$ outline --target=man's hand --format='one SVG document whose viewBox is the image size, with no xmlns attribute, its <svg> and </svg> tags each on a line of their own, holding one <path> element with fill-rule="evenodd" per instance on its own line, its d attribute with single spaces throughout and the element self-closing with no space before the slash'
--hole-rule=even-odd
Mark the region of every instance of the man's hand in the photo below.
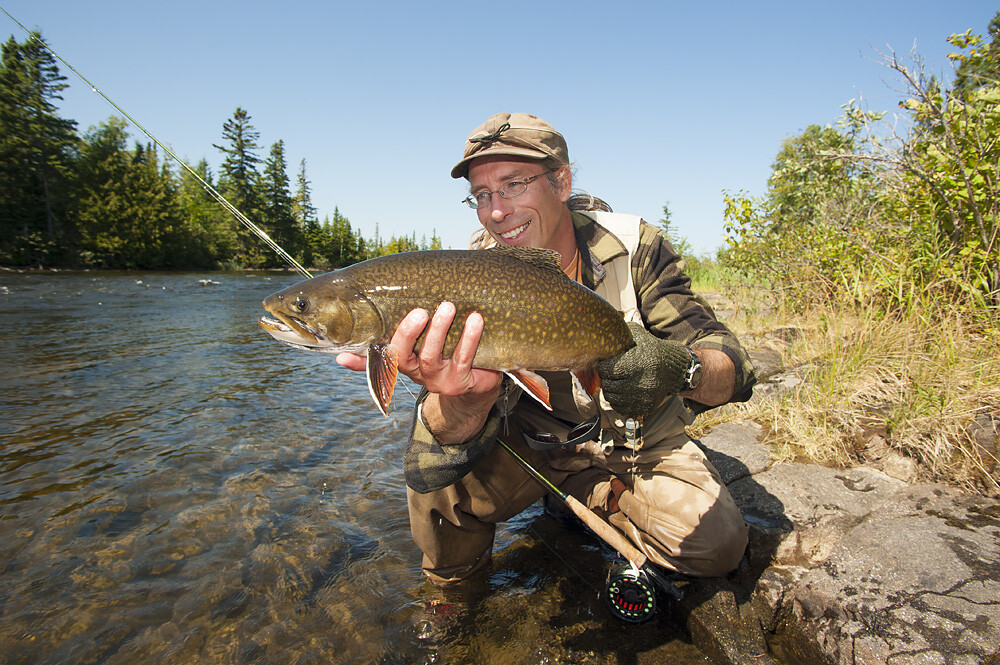
<svg viewBox="0 0 1000 665">
<path fill-rule="evenodd" d="M 690 365 L 690 357 L 682 344 L 654 336 L 638 323 L 630 322 L 628 326 L 637 345 L 617 356 L 600 361 L 597 365 L 604 395 L 613 408 L 626 417 L 641 417 L 650 413 L 668 397 L 684 390 L 687 370 Z"/>
<path fill-rule="evenodd" d="M 448 331 L 456 315 L 455 306 L 448 301 L 440 304 L 432 317 L 423 309 L 411 310 L 400 323 L 390 341 L 398 355 L 398 371 L 426 388 L 431 394 L 423 403 L 422 412 L 426 423 L 440 443 L 461 443 L 474 436 L 483 425 L 491 407 L 499 395 L 502 373 L 496 371 L 474 368 L 472 364 L 484 329 L 484 321 L 478 313 L 471 314 L 466 321 L 462 336 L 450 358 L 442 357 Z M 365 370 L 365 359 L 359 356 L 345 353 L 337 355 L 337 362 L 350 369 Z M 426 334 L 419 351 L 415 350 L 417 340 L 426 327 Z"/>
</svg>

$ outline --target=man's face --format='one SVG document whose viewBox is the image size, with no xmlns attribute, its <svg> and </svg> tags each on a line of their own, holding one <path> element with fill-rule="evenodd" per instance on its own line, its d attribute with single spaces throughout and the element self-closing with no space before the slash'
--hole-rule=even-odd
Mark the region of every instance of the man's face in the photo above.
<svg viewBox="0 0 1000 665">
<path fill-rule="evenodd" d="M 560 181 L 557 188 L 552 187 L 546 175 L 531 181 L 524 192 L 513 198 L 504 198 L 498 193 L 493 194 L 489 205 L 477 210 L 479 221 L 495 240 L 506 245 L 540 247 L 561 250 L 568 229 L 572 238 L 572 224 L 565 202 L 571 193 L 571 178 L 568 167 L 554 172 Z M 487 156 L 471 161 L 468 174 L 472 195 L 482 191 L 496 191 L 507 183 L 544 173 L 545 169 L 539 161 L 506 156 Z"/>
</svg>

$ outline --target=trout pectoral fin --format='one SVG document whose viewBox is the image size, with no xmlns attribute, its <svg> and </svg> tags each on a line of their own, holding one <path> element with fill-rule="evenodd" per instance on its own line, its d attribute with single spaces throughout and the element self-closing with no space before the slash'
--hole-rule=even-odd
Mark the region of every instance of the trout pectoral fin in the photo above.
<svg viewBox="0 0 1000 665">
<path fill-rule="evenodd" d="M 539 402 L 548 410 L 552 410 L 548 385 L 544 378 L 528 370 L 521 369 L 504 372 L 518 385 Z"/>
<path fill-rule="evenodd" d="M 571 372 L 587 395 L 593 397 L 600 388 L 600 379 L 595 365 L 592 367 Z"/>
<path fill-rule="evenodd" d="M 368 386 L 371 396 L 384 416 L 388 417 L 388 407 L 392 398 L 398 371 L 398 357 L 394 349 L 385 344 L 372 344 L 368 349 L 366 370 Z"/>
</svg>

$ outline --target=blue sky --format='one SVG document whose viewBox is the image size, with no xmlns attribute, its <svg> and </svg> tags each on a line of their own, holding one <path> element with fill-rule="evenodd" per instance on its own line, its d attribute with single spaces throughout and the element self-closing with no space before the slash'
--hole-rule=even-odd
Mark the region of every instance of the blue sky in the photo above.
<svg viewBox="0 0 1000 665">
<path fill-rule="evenodd" d="M 947 36 L 970 28 L 982 34 L 999 7 L 989 1 L 816 2 L 518 2 L 313 2 L 86 0 L 0 0 L 0 5 L 28 27 L 40 29 L 53 49 L 180 156 L 193 162 L 206 158 L 217 173 L 222 126 L 239 105 L 249 111 L 266 155 L 271 143 L 283 138 L 292 180 L 304 158 L 321 219 L 338 207 L 363 234 L 430 236 L 434 229 L 448 247 L 462 248 L 477 223 L 473 212 L 458 202 L 466 195 L 465 181 L 448 176 L 468 133 L 495 111 L 530 112 L 545 118 L 565 135 L 577 173 L 575 186 L 608 200 L 617 209 L 657 221 L 668 202 L 674 225 L 698 253 L 712 252 L 723 243 L 722 191 L 764 194 L 771 164 L 783 139 L 799 134 L 809 124 L 834 124 L 845 101 L 859 97 L 868 109 L 893 111 L 901 96 L 898 83 L 880 63 L 878 51 L 908 56 L 915 47 L 930 72 L 950 81 Z M 69 80 L 60 112 L 86 130 L 116 112 L 64 67 Z M 26 37 L 14 23 L 0 14 L 0 36 Z"/>
</svg>

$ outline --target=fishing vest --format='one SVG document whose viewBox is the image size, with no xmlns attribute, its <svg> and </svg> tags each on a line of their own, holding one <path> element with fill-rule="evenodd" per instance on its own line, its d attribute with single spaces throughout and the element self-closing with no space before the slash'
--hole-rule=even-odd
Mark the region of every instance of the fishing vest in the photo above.
<svg viewBox="0 0 1000 665">
<path fill-rule="evenodd" d="M 595 416 L 600 415 L 600 434 L 598 439 L 578 446 L 578 451 L 599 455 L 608 453 L 615 446 L 624 446 L 635 450 L 666 442 L 680 446 L 686 441 L 685 427 L 693 422 L 695 414 L 686 407 L 680 397 L 672 396 L 639 423 L 633 423 L 614 410 L 599 391 L 595 398 L 587 395 L 568 373 L 539 372 L 549 381 L 552 409 L 550 413 L 531 399 L 521 399 L 517 409 L 521 428 L 528 431 L 552 433 L 562 440 L 575 425 Z M 641 218 L 634 215 L 596 211 L 579 211 L 615 236 L 626 249 L 625 253 L 603 264 L 607 274 L 595 287 L 594 291 L 621 312 L 626 321 L 642 323 L 632 274 L 631 261 L 639 245 Z"/>
</svg>

